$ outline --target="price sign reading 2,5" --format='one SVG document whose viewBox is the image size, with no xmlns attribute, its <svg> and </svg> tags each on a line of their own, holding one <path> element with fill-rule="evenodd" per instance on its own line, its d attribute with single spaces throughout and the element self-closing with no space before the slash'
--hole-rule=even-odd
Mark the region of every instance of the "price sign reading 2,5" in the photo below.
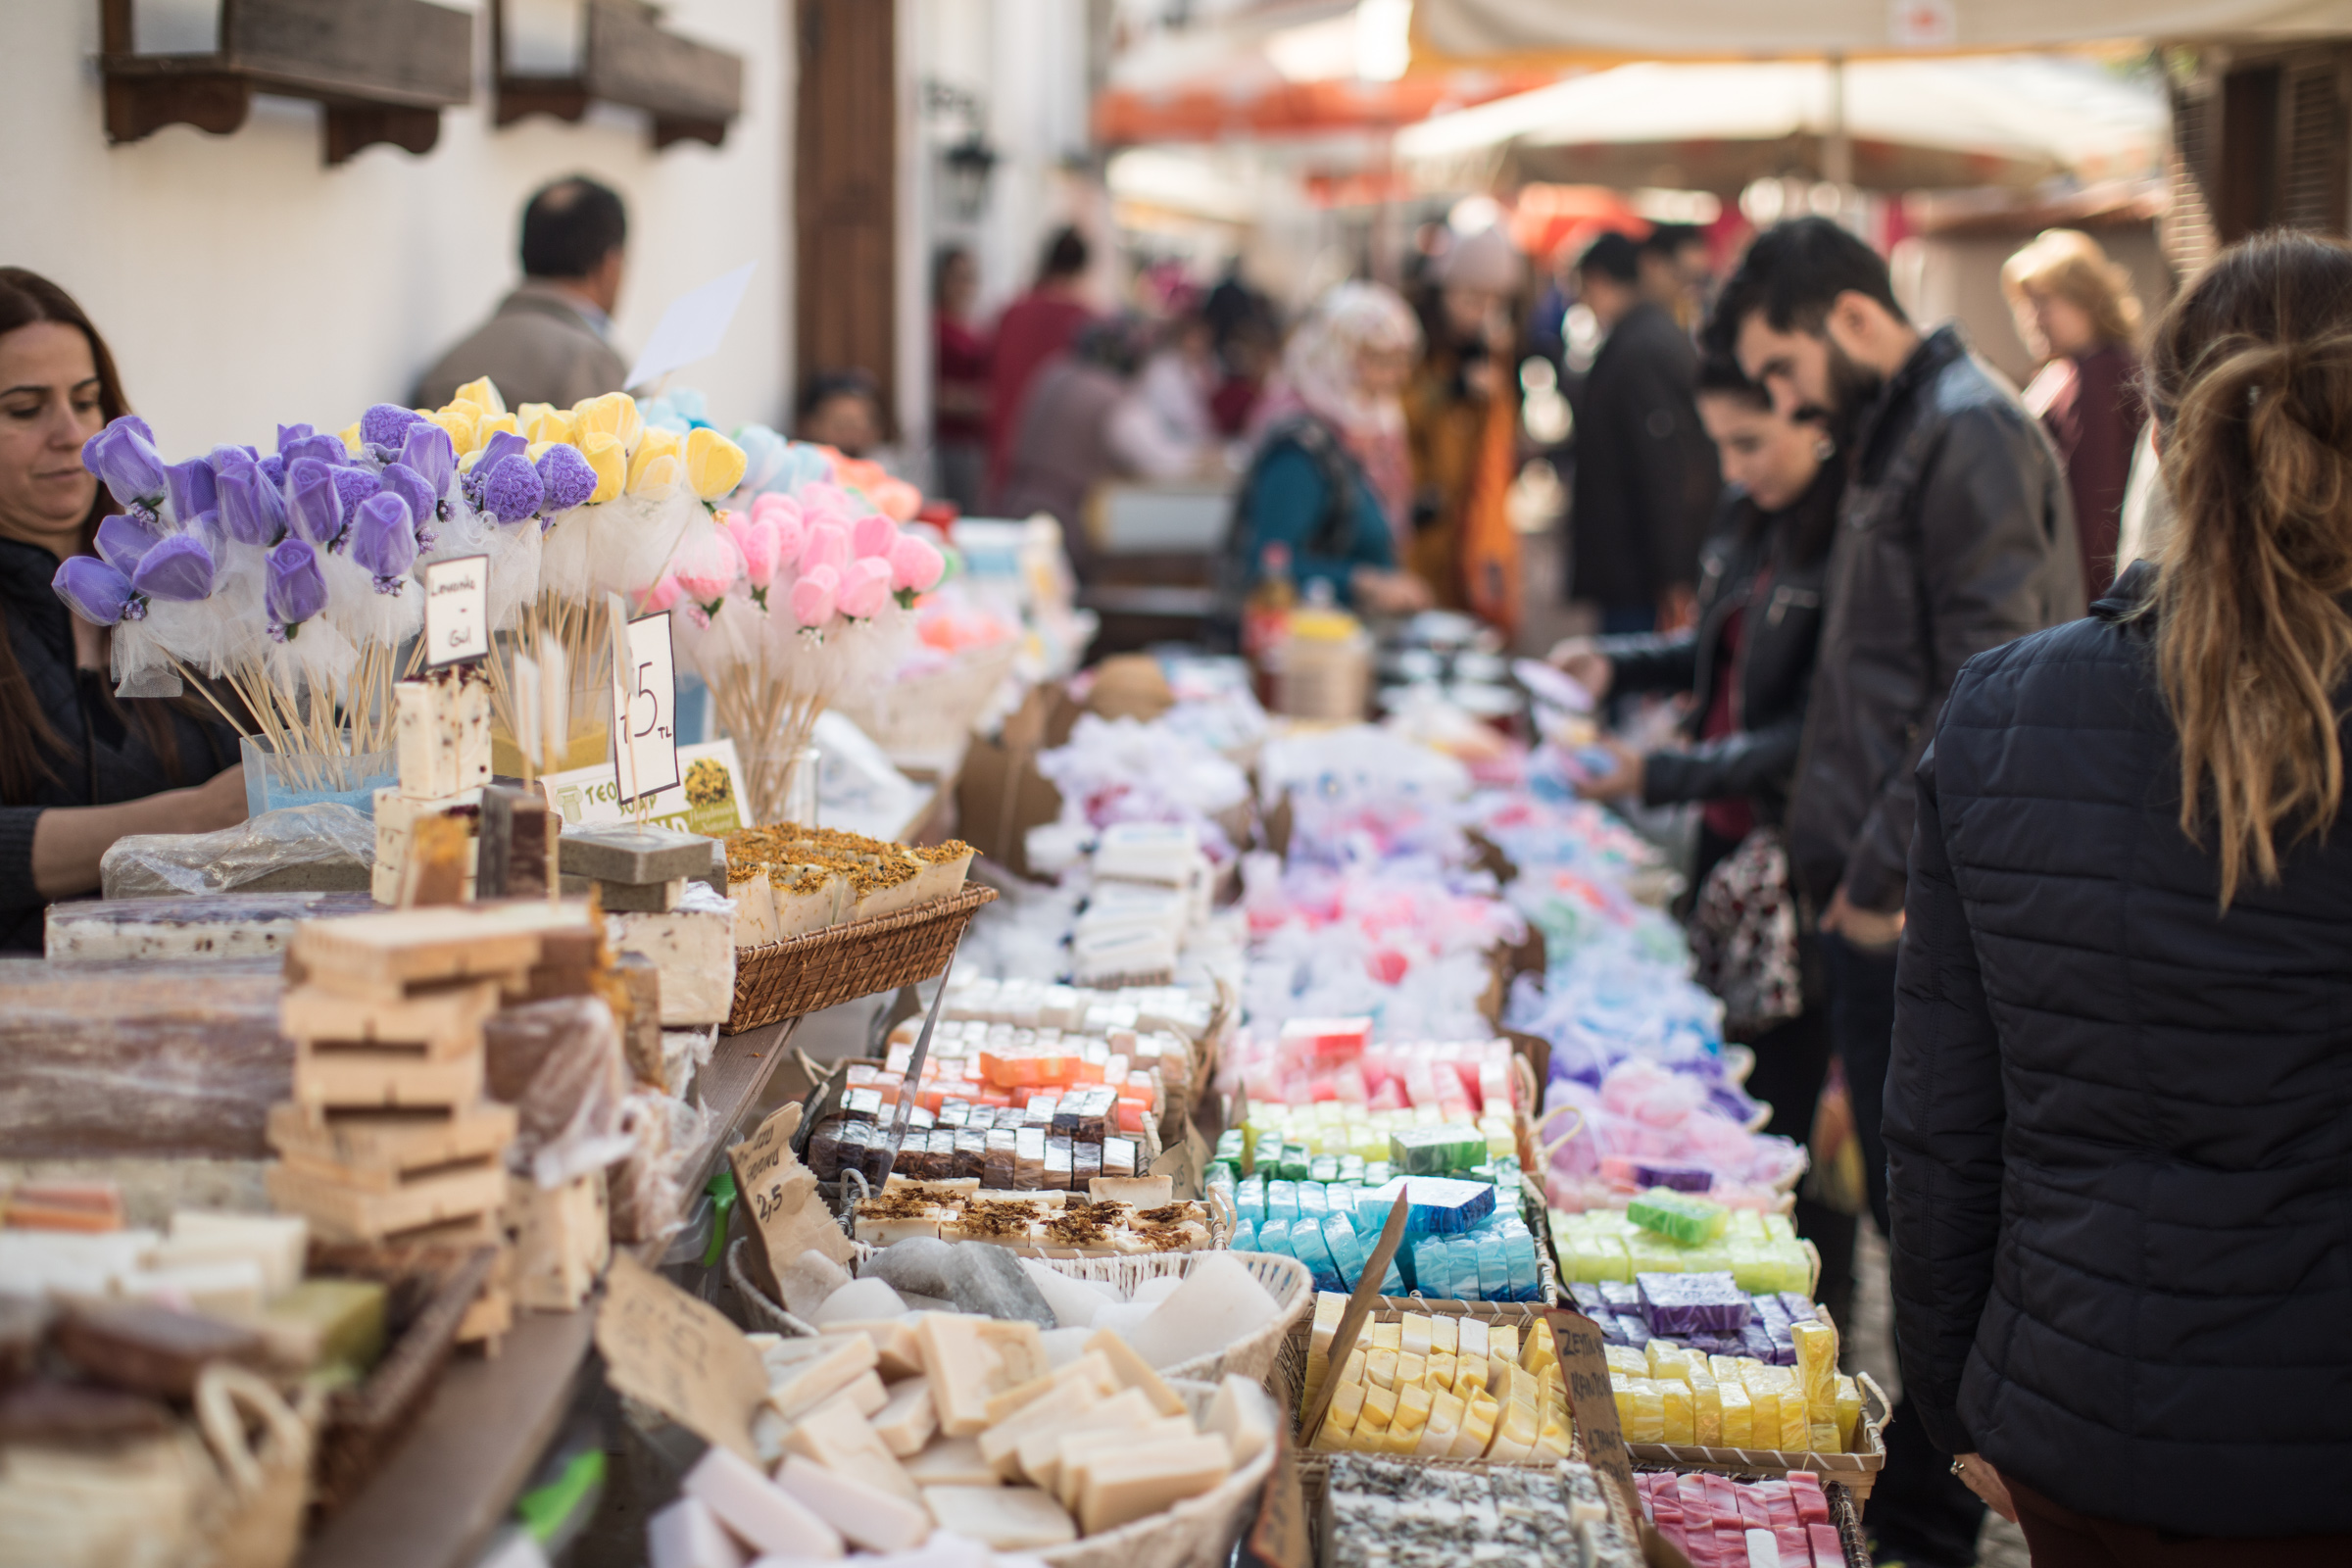
<svg viewBox="0 0 2352 1568">
<path fill-rule="evenodd" d="M 675 700 L 674 654 L 669 616 L 665 612 L 626 621 L 622 645 L 615 648 L 613 692 L 615 775 L 621 805 L 678 786 L 680 778 L 674 721 Z"/>
</svg>

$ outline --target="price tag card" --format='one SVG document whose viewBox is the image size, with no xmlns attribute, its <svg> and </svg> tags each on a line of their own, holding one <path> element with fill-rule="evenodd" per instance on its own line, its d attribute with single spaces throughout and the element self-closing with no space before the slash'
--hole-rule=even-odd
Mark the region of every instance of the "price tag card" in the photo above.
<svg viewBox="0 0 2352 1568">
<path fill-rule="evenodd" d="M 476 555 L 427 564 L 424 570 L 424 637 L 429 667 L 487 657 L 490 647 L 487 609 L 488 557 Z"/>
<path fill-rule="evenodd" d="M 615 1250 L 597 1319 L 594 1339 L 606 1360 L 608 1380 L 616 1391 L 643 1400 L 708 1442 L 728 1447 L 748 1460 L 755 1457 L 750 1422 L 765 1393 L 767 1379 L 759 1353 L 741 1331 L 712 1306 L 690 1296 L 639 1263 L 631 1253 Z"/>
<path fill-rule="evenodd" d="M 803 1107 L 797 1101 L 778 1107 L 744 1141 L 727 1151 L 739 1192 L 760 1237 L 774 1279 L 805 1250 L 813 1249 L 845 1266 L 852 1260 L 853 1247 L 822 1201 L 813 1173 L 795 1156 L 790 1146 L 803 1118 Z"/>
<path fill-rule="evenodd" d="M 680 783 L 675 726 L 675 678 L 670 617 L 664 612 L 623 621 L 616 596 L 611 612 L 615 621 L 612 697 L 614 719 L 612 730 L 615 777 L 622 806 Z"/>
<path fill-rule="evenodd" d="M 1623 1441 L 1599 1326 L 1577 1312 L 1552 1308 L 1545 1312 L 1584 1457 L 1605 1484 L 1613 1487 L 1626 1512 L 1622 1517 L 1637 1521 L 1642 1517 L 1629 1453 Z"/>
</svg>

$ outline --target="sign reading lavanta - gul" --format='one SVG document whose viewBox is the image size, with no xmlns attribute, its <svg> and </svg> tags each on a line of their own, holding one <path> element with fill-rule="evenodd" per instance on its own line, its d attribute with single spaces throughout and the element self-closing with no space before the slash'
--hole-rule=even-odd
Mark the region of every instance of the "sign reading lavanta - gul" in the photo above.
<svg viewBox="0 0 2352 1568">
<path fill-rule="evenodd" d="M 747 825 L 743 815 L 744 795 L 735 744 L 727 737 L 713 743 L 676 748 L 679 783 L 647 794 L 647 820 L 653 824 L 717 838 Z M 635 820 L 635 809 L 623 804 L 613 764 L 604 764 L 546 775 L 542 782 L 567 827 Z"/>
</svg>

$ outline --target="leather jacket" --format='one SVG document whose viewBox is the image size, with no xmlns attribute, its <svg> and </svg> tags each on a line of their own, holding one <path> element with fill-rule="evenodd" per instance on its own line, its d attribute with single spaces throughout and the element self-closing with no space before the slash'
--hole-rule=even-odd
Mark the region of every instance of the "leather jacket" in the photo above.
<svg viewBox="0 0 2352 1568">
<path fill-rule="evenodd" d="M 1802 496 L 1779 513 L 1765 513 L 1739 490 L 1727 495 L 1719 508 L 1717 526 L 1701 550 L 1696 625 L 1681 633 L 1601 638 L 1595 647 L 1612 662 L 1612 691 L 1689 691 L 1693 698 L 1685 725 L 1689 746 L 1650 753 L 1643 764 L 1643 798 L 1651 806 L 1746 796 L 1759 823 L 1778 824 L 1785 815 L 1813 678 L 1827 566 L 1826 544 L 1842 485 L 1842 464 L 1832 460 Z M 1729 670 L 1735 684 L 1733 732 L 1703 742 L 1696 737 L 1715 696 L 1720 643 L 1730 614 L 1742 611 L 1740 637 Z"/>
<path fill-rule="evenodd" d="M 1979 653 L 2083 614 L 2084 599 L 2071 500 L 2061 467 L 2042 430 L 1999 374 L 1974 357 L 1955 327 L 1930 333 L 1862 416 L 1834 546 L 1816 679 L 1788 819 L 1792 867 L 1799 889 L 1819 909 L 1841 885 L 1854 907 L 1884 913 L 1902 907 L 1915 813 L 1914 774 L 1961 664 Z"/>
</svg>

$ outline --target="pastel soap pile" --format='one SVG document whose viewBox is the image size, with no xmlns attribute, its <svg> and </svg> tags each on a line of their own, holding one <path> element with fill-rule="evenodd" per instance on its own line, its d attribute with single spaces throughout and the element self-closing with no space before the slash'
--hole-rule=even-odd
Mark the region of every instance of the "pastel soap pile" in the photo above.
<svg viewBox="0 0 2352 1568">
<path fill-rule="evenodd" d="M 1635 1478 L 1644 1508 L 1662 1536 L 1682 1549 L 1694 1568 L 1747 1568 L 1758 1560 L 1785 1568 L 1844 1568 L 1847 1559 L 1818 1480 L 1801 1470 L 1781 1479 L 1740 1482 L 1725 1476 L 1641 1472 Z"/>
<path fill-rule="evenodd" d="M 1319 1309 L 1310 1339 L 1309 1400 L 1321 1382 L 1313 1353 L 1317 1340 L 1326 1348 L 1321 1373 L 1336 1379 L 1330 1409 L 1313 1446 L 1332 1450 L 1545 1465 L 1567 1458 L 1571 1450 L 1571 1423 L 1564 1384 L 1547 1322 L 1536 1318 L 1525 1329 L 1468 1316 L 1406 1314 L 1372 1323 L 1335 1375 L 1328 1366 L 1329 1326 L 1338 1314 Z"/>
</svg>

